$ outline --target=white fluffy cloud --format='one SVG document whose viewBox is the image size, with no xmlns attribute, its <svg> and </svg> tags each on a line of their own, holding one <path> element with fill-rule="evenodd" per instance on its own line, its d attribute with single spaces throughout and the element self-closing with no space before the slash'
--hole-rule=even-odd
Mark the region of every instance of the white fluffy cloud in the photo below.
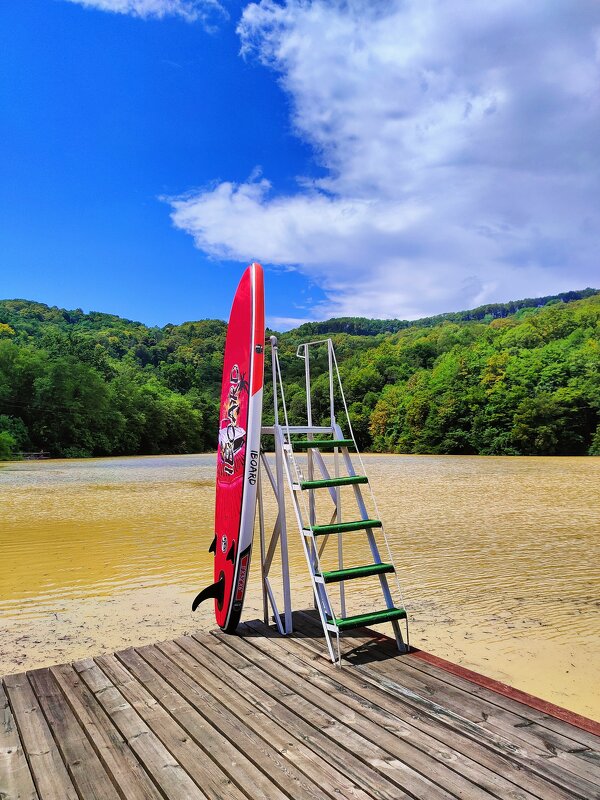
<svg viewBox="0 0 600 800">
<path fill-rule="evenodd" d="M 105 11 L 130 15 L 142 18 L 162 18 L 168 16 L 180 16 L 190 22 L 200 21 L 207 22 L 213 14 L 226 14 L 218 0 L 67 0 L 71 2 L 87 7 Z"/>
<path fill-rule="evenodd" d="M 198 247 L 211 255 L 245 261 L 256 257 L 269 264 L 292 266 L 312 278 L 325 292 L 327 300 L 306 316 L 350 314 L 409 317 L 600 283 L 600 6 L 594 1 L 503 0 L 474 7 L 470 0 L 401 0 L 381 3 L 370 0 L 288 0 L 284 5 L 264 0 L 246 7 L 238 28 L 244 56 L 257 58 L 275 72 L 292 101 L 293 124 L 298 136 L 311 143 L 327 177 L 319 180 L 300 180 L 296 193 L 281 195 L 265 178 L 238 184 L 226 182 L 193 195 L 172 199 L 174 224 L 192 234 Z"/>
</svg>

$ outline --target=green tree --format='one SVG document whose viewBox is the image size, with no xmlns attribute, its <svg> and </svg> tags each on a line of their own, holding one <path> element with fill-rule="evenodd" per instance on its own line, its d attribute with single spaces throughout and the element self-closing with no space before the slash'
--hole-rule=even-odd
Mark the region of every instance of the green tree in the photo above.
<svg viewBox="0 0 600 800">
<path fill-rule="evenodd" d="M 21 418 L 4 414 L 0 414 L 0 432 L 6 432 L 14 439 L 14 448 L 19 451 L 25 450 L 29 445 L 29 434 L 26 426 Z"/>
<path fill-rule="evenodd" d="M 12 459 L 15 453 L 16 439 L 7 431 L 0 431 L 0 461 L 4 461 Z"/>
<path fill-rule="evenodd" d="M 515 414 L 511 437 L 519 452 L 526 455 L 561 455 L 578 454 L 582 449 L 581 435 L 573 428 L 573 408 L 563 402 L 558 397 L 545 393 L 527 399 L 521 402 Z"/>
</svg>

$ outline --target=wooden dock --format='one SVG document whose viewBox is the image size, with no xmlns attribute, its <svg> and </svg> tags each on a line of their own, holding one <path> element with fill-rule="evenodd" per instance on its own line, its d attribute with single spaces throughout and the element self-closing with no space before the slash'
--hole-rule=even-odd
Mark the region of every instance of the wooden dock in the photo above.
<svg viewBox="0 0 600 800">
<path fill-rule="evenodd" d="M 295 616 L 296 634 L 284 639 L 257 620 L 240 627 L 239 637 L 207 632 L 64 665 L 8 676 L 0 683 L 0 799 L 5 800 L 191 800 L 275 800 L 313 798 L 317 800 L 399 800 L 403 798 L 486 800 L 490 798 L 566 800 L 600 798 L 600 750 L 599 725 L 572 717 L 578 726 L 515 699 L 415 654 L 399 656 L 389 641 L 364 631 L 343 637 L 344 667 L 339 669 L 324 659 L 324 646 L 313 616 L 301 613 Z"/>
</svg>

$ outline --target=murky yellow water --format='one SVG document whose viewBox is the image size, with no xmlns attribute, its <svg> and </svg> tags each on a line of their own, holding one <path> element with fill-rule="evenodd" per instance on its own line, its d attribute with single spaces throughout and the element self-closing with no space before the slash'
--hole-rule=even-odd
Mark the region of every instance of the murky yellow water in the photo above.
<svg viewBox="0 0 600 800">
<path fill-rule="evenodd" d="M 600 650 L 600 458 L 551 458 L 370 456 L 365 459 L 397 563 L 411 620 L 411 641 L 415 645 L 594 718 L 600 718 L 599 680 Z M 189 606 L 196 591 L 212 580 L 212 557 L 205 551 L 213 536 L 214 455 L 10 463 L 0 465 L 0 674 L 164 638 L 213 624 L 208 604 L 193 616 Z M 297 529 L 290 527 L 294 607 L 309 607 L 312 598 Z M 249 619 L 263 613 L 256 552 L 244 616 Z M 350 611 L 381 607 L 377 579 L 362 584 Z M 368 563 L 362 534 L 344 536 L 346 564 Z M 351 489 L 343 500 L 350 517 Z M 272 522 L 273 504 L 268 502 L 267 515 Z"/>
</svg>

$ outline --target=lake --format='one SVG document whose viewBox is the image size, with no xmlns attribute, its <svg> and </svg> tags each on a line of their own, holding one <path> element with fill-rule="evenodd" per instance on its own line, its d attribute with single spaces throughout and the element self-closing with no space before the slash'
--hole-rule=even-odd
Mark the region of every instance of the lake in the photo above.
<svg viewBox="0 0 600 800">
<path fill-rule="evenodd" d="M 583 714 L 600 719 L 600 700 L 597 693 L 600 638 L 598 587 L 600 583 L 600 458 L 555 458 L 368 455 L 365 460 L 398 569 L 411 622 L 411 644 Z M 3 567 L 0 576 L 0 674 L 96 654 L 101 651 L 160 640 L 215 624 L 209 603 L 192 615 L 189 606 L 197 591 L 212 581 L 212 557 L 206 551 L 213 537 L 214 455 L 1 463 L 0 467 L 0 543 Z M 289 524 L 294 607 L 311 606 L 310 584 L 297 529 Z M 257 548 L 243 618 L 263 615 Z M 382 608 L 377 579 L 368 579 L 354 598 L 356 611 Z M 365 563 L 362 534 L 345 534 L 346 565 Z M 269 499 L 266 516 L 272 525 L 275 504 Z M 350 518 L 351 493 L 343 504 Z"/>
</svg>

